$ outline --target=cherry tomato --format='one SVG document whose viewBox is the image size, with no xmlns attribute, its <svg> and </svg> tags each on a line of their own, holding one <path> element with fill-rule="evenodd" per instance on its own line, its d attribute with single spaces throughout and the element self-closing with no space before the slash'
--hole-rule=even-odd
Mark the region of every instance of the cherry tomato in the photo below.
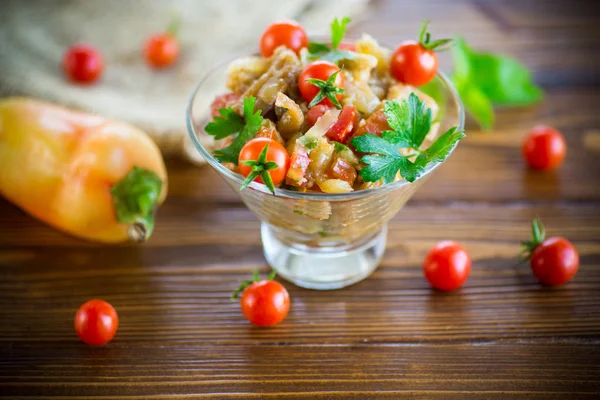
<svg viewBox="0 0 600 400">
<path fill-rule="evenodd" d="M 523 156 L 530 167 L 534 169 L 543 170 L 551 170 L 557 168 L 563 161 L 565 157 L 567 148 L 565 140 L 563 136 L 559 131 L 547 126 L 540 125 L 534 128 L 525 139 L 522 150 Z"/>
<path fill-rule="evenodd" d="M 326 133 L 326 136 L 330 139 L 338 142 L 343 143 L 352 131 L 356 123 L 357 117 L 357 111 L 355 107 L 351 105 L 345 105 L 340 113 L 336 122 L 330 127 Z"/>
<path fill-rule="evenodd" d="M 310 126 L 312 127 L 321 116 L 331 108 L 324 104 L 317 104 L 309 109 L 306 115 L 307 120 Z"/>
<path fill-rule="evenodd" d="M 465 282 L 469 275 L 471 270 L 471 260 L 469 255 L 465 249 L 456 242 L 448 241 L 442 241 L 429 251 L 424 261 L 424 273 L 426 278 L 433 287 L 439 290 L 446 291 L 457 289 Z"/>
<path fill-rule="evenodd" d="M 75 314 L 74 324 L 75 330 L 80 339 L 87 344 L 95 346 L 103 345 L 112 340 L 118 328 L 119 319 L 116 310 L 108 303 L 101 300 L 90 300 L 82 305 Z"/>
<path fill-rule="evenodd" d="M 553 237 L 545 240 L 533 250 L 531 255 L 530 266 L 535 277 L 542 283 L 548 285 L 557 285 L 565 283 L 571 279 L 578 271 L 579 263 L 579 256 L 577 251 L 569 241 L 561 237 Z"/>
<path fill-rule="evenodd" d="M 270 57 L 274 52 L 276 48 L 282 45 L 290 49 L 299 54 L 300 49 L 308 46 L 308 37 L 303 27 L 295 21 L 291 20 L 284 20 L 275 22 L 268 26 L 263 33 L 260 42 L 261 54 L 265 57 Z"/>
<path fill-rule="evenodd" d="M 144 48 L 144 54 L 147 64 L 152 67 L 159 69 L 167 67 L 173 64 L 177 59 L 179 55 L 180 47 L 178 39 L 170 33 L 160 33 L 152 36 L 146 41 Z"/>
<path fill-rule="evenodd" d="M 266 161 L 271 161 L 277 164 L 277 168 L 268 170 L 274 185 L 278 185 L 284 180 L 290 164 L 290 159 L 286 150 L 281 144 L 274 140 L 269 138 L 256 138 L 247 142 L 240 151 L 238 164 L 240 169 L 240 173 L 245 177 L 249 175 L 253 168 L 242 163 L 242 161 L 256 161 L 265 146 L 268 146 Z M 259 176 L 255 180 L 256 182 L 263 183 L 263 181 Z"/>
<path fill-rule="evenodd" d="M 339 66 L 327 61 L 316 61 L 306 66 L 301 73 L 299 77 L 298 84 L 300 93 L 306 102 L 311 102 L 313 99 L 320 91 L 318 87 L 307 81 L 307 79 L 315 78 L 320 80 L 325 81 L 334 73 L 340 70 Z M 343 73 L 339 72 L 336 76 L 334 84 L 338 87 L 344 88 L 344 78 Z M 318 103 L 332 107 L 335 105 L 328 99 L 326 98 Z M 342 97 L 342 94 L 336 94 L 336 97 L 339 101 Z"/>
<path fill-rule="evenodd" d="M 232 92 L 231 93 L 227 93 L 216 96 L 211 105 L 211 115 L 214 119 L 214 117 L 220 116 L 219 109 L 228 107 L 240 98 L 240 95 Z"/>
<path fill-rule="evenodd" d="M 63 60 L 63 68 L 67 77 L 72 81 L 84 84 L 89 84 L 94 82 L 100 78 L 104 68 L 104 61 L 100 52 L 95 48 L 89 45 L 81 44 L 77 44 L 70 47 L 65 54 Z"/>
<path fill-rule="evenodd" d="M 276 325 L 280 322 L 287 316 L 290 305 L 290 301 L 288 292 L 280 283 L 270 280 L 262 280 L 264 281 L 255 282 L 246 288 L 242 294 L 240 302 L 243 313 L 247 320 L 258 326 L 264 327 Z"/>
<path fill-rule="evenodd" d="M 392 55 L 390 65 L 390 71 L 394 78 L 403 83 L 415 86 L 421 86 L 429 82 L 436 74 L 438 67 L 438 61 L 436 53 L 433 50 L 427 49 L 420 43 L 415 41 L 409 41 L 398 46 Z"/>
</svg>

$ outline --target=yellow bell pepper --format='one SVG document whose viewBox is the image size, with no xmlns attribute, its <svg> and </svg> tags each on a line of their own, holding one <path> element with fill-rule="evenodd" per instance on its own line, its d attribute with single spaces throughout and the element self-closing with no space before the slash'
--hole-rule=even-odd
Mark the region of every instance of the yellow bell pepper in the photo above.
<svg viewBox="0 0 600 400">
<path fill-rule="evenodd" d="M 164 162 L 157 146 L 144 132 L 130 125 L 28 98 L 0 98 L 0 194 L 33 216 L 61 230 L 82 238 L 102 242 L 143 241 L 149 237 L 153 229 L 155 212 L 166 196 L 167 178 Z"/>
</svg>

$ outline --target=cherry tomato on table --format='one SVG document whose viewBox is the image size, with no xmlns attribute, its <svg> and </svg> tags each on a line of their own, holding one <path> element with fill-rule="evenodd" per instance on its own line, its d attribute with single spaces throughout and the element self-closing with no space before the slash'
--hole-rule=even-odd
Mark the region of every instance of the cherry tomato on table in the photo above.
<svg viewBox="0 0 600 400">
<path fill-rule="evenodd" d="M 573 245 L 567 240 L 561 237 L 557 237 L 545 238 L 545 231 L 541 220 L 535 219 L 532 223 L 532 231 L 533 239 L 530 241 L 523 242 L 526 259 L 529 259 L 531 268 L 534 275 L 542 284 L 549 285 L 559 285 L 567 282 L 577 273 L 579 266 L 579 254 Z"/>
<path fill-rule="evenodd" d="M 146 42 L 144 48 L 144 54 L 147 64 L 158 69 L 165 68 L 173 64 L 179 56 L 180 48 L 179 42 L 176 36 L 167 32 L 152 35 Z"/>
<path fill-rule="evenodd" d="M 266 327 L 275 325 L 279 323 L 287 316 L 290 306 L 290 301 L 288 292 L 281 284 L 272 280 L 275 274 L 271 274 L 266 280 L 260 280 L 256 270 L 253 280 L 242 282 L 240 288 L 234 292 L 232 299 L 238 298 L 240 292 L 242 293 L 240 301 L 242 312 L 248 321 L 257 326 Z"/>
<path fill-rule="evenodd" d="M 77 44 L 70 47 L 65 54 L 63 60 L 63 68 L 66 75 L 71 81 L 84 84 L 89 84 L 98 80 L 102 75 L 104 67 L 104 61 L 100 52 L 95 48 L 89 45 L 81 44 Z"/>
<path fill-rule="evenodd" d="M 251 140 L 246 143 L 240 151 L 238 163 L 240 169 L 240 173 L 245 177 L 254 176 L 254 180 L 260 183 L 264 183 L 269 187 L 269 183 L 264 181 L 265 174 L 269 175 L 273 185 L 277 185 L 283 182 L 290 164 L 290 159 L 286 149 L 278 142 L 269 138 L 260 137 Z M 261 155 L 266 147 L 268 147 L 263 160 L 261 160 Z M 273 191 L 275 189 L 270 187 L 268 188 Z M 268 163 L 275 163 L 270 165 Z"/>
<path fill-rule="evenodd" d="M 459 288 L 467 279 L 471 271 L 471 260 L 469 255 L 465 249 L 457 243 L 452 241 L 442 241 L 437 244 L 427 255 L 424 261 L 424 273 L 426 278 L 431 285 L 438 290 L 447 291 L 453 290 Z"/>
<path fill-rule="evenodd" d="M 522 150 L 524 159 L 531 168 L 541 170 L 551 170 L 557 168 L 563 161 L 566 155 L 567 146 L 564 137 L 559 131 L 547 126 L 539 125 L 532 130 L 525 139 Z"/>
<path fill-rule="evenodd" d="M 326 82 L 330 77 L 332 75 L 340 70 L 339 66 L 327 61 L 316 61 L 306 66 L 301 73 L 298 80 L 298 85 L 301 96 L 303 97 L 305 101 L 310 103 L 322 90 L 314 84 L 308 81 L 308 79 L 317 79 Z M 340 72 L 335 77 L 333 84 L 335 87 L 343 89 L 345 83 L 343 74 Z M 329 98 L 325 98 L 317 103 L 333 107 L 334 105 Z M 334 96 L 339 101 L 342 97 L 342 93 L 338 93 Z"/>
<path fill-rule="evenodd" d="M 112 340 L 118 328 L 119 321 L 117 313 L 113 307 L 107 302 L 100 300 L 90 300 L 82 305 L 75 314 L 74 324 L 75 330 L 80 339 L 87 344 L 95 346 L 103 345 Z"/>
<path fill-rule="evenodd" d="M 270 57 L 274 52 L 276 48 L 282 45 L 290 49 L 299 54 L 300 49 L 308 46 L 308 37 L 303 27 L 295 21 L 291 20 L 284 20 L 275 22 L 268 26 L 263 33 L 260 40 L 260 46 L 262 57 Z"/>
<path fill-rule="evenodd" d="M 451 39 L 442 39 L 431 42 L 429 32 L 427 32 L 427 23 L 425 23 L 421 30 L 419 41 L 408 41 L 401 44 L 397 47 L 392 55 L 390 63 L 390 71 L 393 77 L 399 81 L 409 85 L 417 86 L 421 86 L 431 81 L 437 72 L 438 68 L 438 59 L 435 51 L 443 51 L 443 46 L 450 43 Z"/>
</svg>

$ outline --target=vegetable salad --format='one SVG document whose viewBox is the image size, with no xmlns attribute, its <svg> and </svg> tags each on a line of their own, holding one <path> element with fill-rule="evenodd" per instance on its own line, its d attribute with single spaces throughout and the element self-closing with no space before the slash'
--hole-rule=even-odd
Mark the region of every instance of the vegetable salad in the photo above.
<svg viewBox="0 0 600 400">
<path fill-rule="evenodd" d="M 432 80 L 437 72 L 437 52 L 451 44 L 449 39 L 432 40 L 425 23 L 418 41 L 404 42 L 393 52 L 366 34 L 356 41 L 342 41 L 349 18 L 336 19 L 331 23 L 331 43 L 310 42 L 302 26 L 293 21 L 275 22 L 265 30 L 260 41 L 261 55 L 245 57 L 234 61 L 228 66 L 227 86 L 230 91 L 217 97 L 212 104 L 212 120 L 204 130 L 215 139 L 214 157 L 234 172 L 242 174 L 245 178 L 242 188 L 254 181 L 265 184 L 273 193 L 276 187 L 303 192 L 344 193 L 373 188 L 402 179 L 412 182 L 420 177 L 429 163 L 443 161 L 464 134 L 455 127 L 440 134 L 437 121 L 439 108 L 435 101 L 416 87 Z"/>
</svg>

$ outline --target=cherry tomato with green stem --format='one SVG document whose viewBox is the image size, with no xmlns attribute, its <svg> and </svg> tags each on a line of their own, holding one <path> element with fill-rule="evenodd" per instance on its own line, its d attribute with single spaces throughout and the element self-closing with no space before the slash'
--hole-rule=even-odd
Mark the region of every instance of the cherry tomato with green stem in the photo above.
<svg viewBox="0 0 600 400">
<path fill-rule="evenodd" d="M 451 43 L 451 39 L 443 39 L 431 41 L 430 33 L 427 30 L 428 22 L 424 22 L 419 37 L 419 41 L 408 41 L 401 44 L 396 48 L 392 55 L 390 63 L 390 71 L 393 77 L 399 81 L 406 84 L 416 86 L 421 86 L 431 81 L 436 74 L 438 69 L 438 59 L 436 53 L 447 49 L 447 45 Z"/>
<path fill-rule="evenodd" d="M 104 68 L 104 61 L 100 52 L 92 46 L 84 44 L 75 44 L 68 49 L 63 58 L 63 68 L 65 74 L 71 81 L 82 84 L 90 84 L 97 81 L 102 75 Z"/>
<path fill-rule="evenodd" d="M 537 280 L 542 284 L 551 286 L 563 284 L 569 281 L 576 273 L 579 267 L 579 254 L 571 242 L 561 237 L 553 237 L 546 239 L 544 227 L 540 219 L 534 219 L 532 223 L 532 240 L 522 242 L 524 249 L 522 253 L 522 259 L 525 260 L 529 259 L 532 271 Z"/>
<path fill-rule="evenodd" d="M 540 170 L 552 170 L 561 165 L 566 155 L 567 147 L 564 137 L 560 132 L 548 126 L 540 125 L 534 128 L 527 136 L 524 140 L 522 150 L 523 156 L 530 168 Z"/>
<path fill-rule="evenodd" d="M 458 243 L 451 241 L 442 241 L 437 244 L 430 250 L 425 259 L 423 265 L 425 277 L 432 286 L 437 289 L 443 291 L 448 291 L 456 289 L 462 286 L 470 274 L 471 270 L 471 259 L 467 251 Z"/>
<path fill-rule="evenodd" d="M 241 187 L 242 190 L 253 181 L 265 184 L 271 192 L 274 192 L 276 186 L 283 182 L 290 165 L 290 159 L 286 149 L 278 142 L 272 139 L 263 137 L 259 137 L 248 141 L 243 147 L 240 152 L 238 162 L 241 174 L 246 178 Z"/>
<path fill-rule="evenodd" d="M 159 33 L 152 36 L 147 40 L 144 46 L 144 54 L 147 64 L 152 67 L 158 69 L 162 69 L 170 66 L 175 63 L 179 56 L 180 50 L 180 46 L 179 41 L 175 35 L 170 32 L 162 32 L 164 33 Z"/>
<path fill-rule="evenodd" d="M 253 324 L 262 327 L 267 327 L 275 325 L 279 323 L 287 316 L 290 306 L 290 299 L 287 290 L 279 283 L 273 280 L 275 276 L 274 272 L 265 280 L 260 280 L 257 270 L 252 280 L 242 282 L 240 286 L 233 294 L 232 299 L 237 299 L 241 294 L 240 303 L 243 315 Z"/>
<path fill-rule="evenodd" d="M 87 344 L 95 346 L 103 345 L 112 340 L 118 328 L 119 320 L 116 310 L 108 303 L 102 300 L 93 299 L 87 302 L 82 305 L 75 314 L 74 323 L 75 330 L 80 339 Z"/>
<path fill-rule="evenodd" d="M 298 87 L 301 95 L 306 102 L 309 102 L 309 108 L 319 104 L 323 104 L 332 107 L 343 108 L 339 102 L 342 98 L 345 82 L 343 74 L 338 66 L 330 62 L 329 61 L 316 61 L 306 66 L 301 73 L 298 80 Z"/>
<path fill-rule="evenodd" d="M 260 49 L 263 57 L 270 57 L 274 52 L 277 47 L 284 46 L 292 50 L 297 54 L 299 54 L 300 50 L 308 46 L 308 37 L 303 27 L 298 22 L 291 20 L 281 20 L 273 23 L 266 28 L 261 37 L 260 42 Z"/>
</svg>

